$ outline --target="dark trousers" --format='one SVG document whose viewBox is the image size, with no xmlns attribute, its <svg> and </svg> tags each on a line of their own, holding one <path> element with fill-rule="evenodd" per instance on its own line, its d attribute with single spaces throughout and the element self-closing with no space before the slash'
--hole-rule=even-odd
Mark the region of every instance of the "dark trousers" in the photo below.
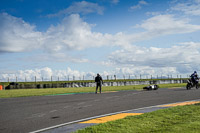
<svg viewBox="0 0 200 133">
<path fill-rule="evenodd" d="M 98 88 L 100 88 L 100 94 L 101 92 L 101 83 L 96 83 L 96 94 L 98 90 Z"/>
</svg>

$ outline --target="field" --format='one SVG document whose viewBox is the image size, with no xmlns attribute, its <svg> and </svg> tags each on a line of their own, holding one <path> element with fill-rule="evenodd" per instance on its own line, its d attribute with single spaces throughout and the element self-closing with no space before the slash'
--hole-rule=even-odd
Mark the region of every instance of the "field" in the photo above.
<svg viewBox="0 0 200 133">
<path fill-rule="evenodd" d="M 81 93 L 94 93 L 95 91 L 95 87 L 81 87 L 79 88 L 56 88 L 38 89 L 24 89 L 8 90 L 4 90 L 0 91 L 0 98 L 20 97 L 38 96 L 51 95 L 60 95 L 64 94 Z M 144 86 L 148 86 L 146 85 L 134 85 L 130 86 L 110 86 L 104 87 L 102 88 L 102 92 L 115 91 L 119 91 L 136 90 L 142 90 Z M 183 87 L 187 84 L 183 83 L 181 84 L 160 84 L 159 87 L 162 88 L 179 87 Z"/>
<path fill-rule="evenodd" d="M 129 116 L 123 119 L 118 120 L 105 123 L 89 127 L 86 128 L 82 130 L 79 130 L 75 133 L 128 133 L 147 133 L 151 132 L 156 133 L 186 133 L 196 133 L 200 132 L 200 104 L 196 104 L 194 105 L 190 105 L 173 107 L 171 108 L 158 110 L 153 112 L 147 113 L 141 115 L 135 116 Z"/>
</svg>

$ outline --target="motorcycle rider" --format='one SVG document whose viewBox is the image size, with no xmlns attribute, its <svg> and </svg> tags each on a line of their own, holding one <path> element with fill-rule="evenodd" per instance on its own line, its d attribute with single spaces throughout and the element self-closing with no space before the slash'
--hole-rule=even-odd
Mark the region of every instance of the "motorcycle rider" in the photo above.
<svg viewBox="0 0 200 133">
<path fill-rule="evenodd" d="M 190 76 L 193 84 L 197 84 L 198 83 L 198 79 L 199 79 L 196 71 L 194 71 L 194 73 Z"/>
</svg>

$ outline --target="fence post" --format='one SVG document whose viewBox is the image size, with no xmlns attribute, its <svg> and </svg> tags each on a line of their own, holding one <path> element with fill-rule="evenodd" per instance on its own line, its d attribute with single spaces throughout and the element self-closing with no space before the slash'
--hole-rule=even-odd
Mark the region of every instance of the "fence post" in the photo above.
<svg viewBox="0 0 200 133">
<path fill-rule="evenodd" d="M 116 75 L 114 75 L 114 79 L 116 80 Z"/>
<path fill-rule="evenodd" d="M 35 75 L 35 77 L 35 83 L 37 80 Z"/>
</svg>

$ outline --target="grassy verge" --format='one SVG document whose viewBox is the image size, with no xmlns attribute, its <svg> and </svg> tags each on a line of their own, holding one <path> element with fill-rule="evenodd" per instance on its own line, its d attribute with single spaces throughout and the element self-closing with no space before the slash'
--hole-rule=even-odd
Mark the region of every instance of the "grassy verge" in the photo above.
<svg viewBox="0 0 200 133">
<path fill-rule="evenodd" d="M 194 104 L 196 105 L 179 106 L 171 108 L 159 110 L 153 112 L 147 113 L 137 116 L 130 116 L 123 119 L 118 120 L 105 123 L 85 128 L 85 129 L 77 131 L 76 133 L 137 133 L 147 133 L 151 132 L 155 133 L 159 133 L 163 132 L 168 133 L 195 133 L 200 132 L 200 104 Z"/>
<path fill-rule="evenodd" d="M 82 93 L 93 92 L 95 91 L 95 87 L 81 87 L 79 88 L 58 88 L 40 89 L 26 89 L 8 90 L 4 90 L 0 91 L 0 98 L 18 97 L 38 96 L 49 95 L 63 94 L 68 93 Z M 146 85 L 135 85 L 133 86 L 113 86 L 103 87 L 102 90 L 103 92 L 110 91 L 117 91 L 134 90 L 139 90 L 143 88 L 144 86 L 148 86 Z M 160 88 L 177 87 L 181 87 L 186 85 L 184 84 L 162 84 L 161 83 Z"/>
</svg>

